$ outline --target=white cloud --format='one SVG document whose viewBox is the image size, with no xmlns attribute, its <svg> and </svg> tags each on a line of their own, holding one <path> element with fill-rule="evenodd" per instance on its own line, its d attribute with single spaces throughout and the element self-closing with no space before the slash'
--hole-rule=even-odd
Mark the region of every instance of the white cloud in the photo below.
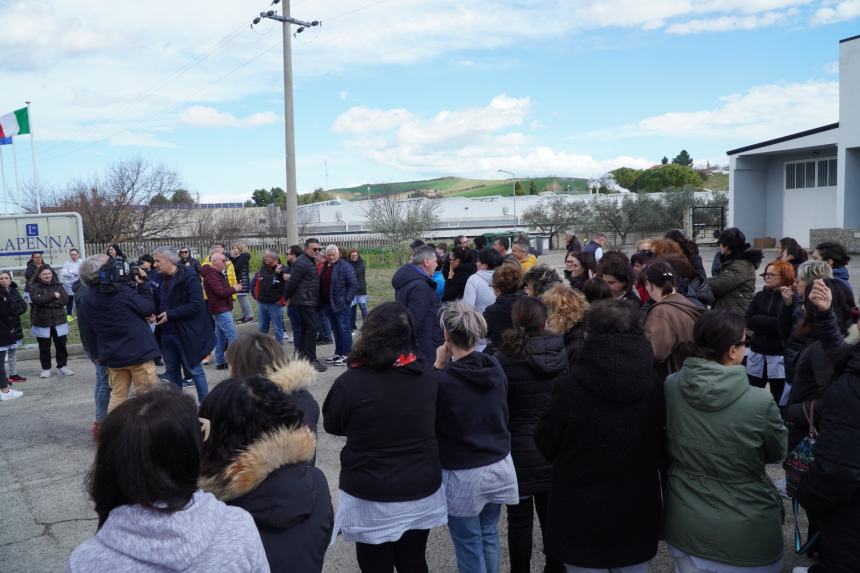
<svg viewBox="0 0 860 573">
<path fill-rule="evenodd" d="M 813 25 L 822 25 L 836 23 L 852 19 L 860 16 L 860 0 L 845 0 L 830 6 L 826 6 L 816 11 L 812 21 Z"/>
<path fill-rule="evenodd" d="M 219 111 L 215 108 L 204 106 L 192 106 L 182 111 L 179 115 L 179 119 L 183 124 L 193 127 L 216 127 L 247 128 L 275 124 L 282 121 L 282 117 L 272 112 L 261 112 L 255 113 L 245 118 L 239 118 L 232 114 Z"/>
<path fill-rule="evenodd" d="M 516 172 L 518 176 L 554 173 L 561 175 L 594 176 L 620 166 L 647 167 L 654 163 L 646 159 L 621 156 L 608 159 L 600 159 L 570 150 L 557 150 L 544 145 L 532 145 L 532 136 L 519 130 L 526 124 L 530 105 L 530 98 L 515 98 L 502 94 L 492 99 L 486 106 L 441 111 L 426 117 L 402 108 L 387 110 L 373 110 L 359 107 L 350 109 L 336 119 L 333 125 L 334 131 L 348 135 L 344 143 L 352 154 L 393 171 L 424 176 L 457 175 L 496 177 L 498 168 Z"/>
<path fill-rule="evenodd" d="M 726 16 L 710 19 L 696 19 L 681 23 L 673 24 L 666 29 L 667 33 L 683 35 L 707 32 L 720 32 L 740 30 L 751 30 L 759 28 L 772 26 L 785 20 L 791 14 L 787 12 L 768 12 L 760 15 L 732 16 Z"/>
<path fill-rule="evenodd" d="M 634 124 L 594 132 L 589 135 L 606 139 L 623 139 L 635 137 L 692 137 L 712 139 L 764 140 L 828 124 L 838 120 L 839 82 L 825 81 L 811 81 L 803 83 L 756 86 L 743 93 L 736 93 L 720 98 L 720 103 L 713 109 L 696 111 L 670 112 L 643 119 Z"/>
</svg>

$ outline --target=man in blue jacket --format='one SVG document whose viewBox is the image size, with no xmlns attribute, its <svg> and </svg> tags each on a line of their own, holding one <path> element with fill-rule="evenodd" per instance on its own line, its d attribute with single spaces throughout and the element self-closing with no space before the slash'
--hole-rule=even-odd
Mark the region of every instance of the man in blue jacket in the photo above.
<svg viewBox="0 0 860 573">
<path fill-rule="evenodd" d="M 155 310 L 149 277 L 142 271 L 130 281 L 103 285 L 98 274 L 98 267 L 91 273 L 94 261 L 87 259 L 86 265 L 82 265 L 82 279 L 86 279 L 89 288 L 80 301 L 78 312 L 81 335 L 85 348 L 94 355 L 97 364 L 108 369 L 110 390 L 108 413 L 128 399 L 130 386 L 134 385 L 137 394 L 144 392 L 158 383 L 154 361 L 160 354 L 156 340 L 146 320 Z M 115 262 L 111 259 L 105 262 L 110 265 Z"/>
<path fill-rule="evenodd" d="M 320 303 L 331 324 L 335 341 L 335 351 L 333 356 L 325 360 L 337 366 L 346 366 L 346 356 L 352 351 L 352 338 L 350 320 L 350 307 L 358 286 L 354 270 L 351 264 L 341 260 L 338 247 L 330 244 L 326 249 L 326 263 L 320 274 Z"/>
<path fill-rule="evenodd" d="M 170 247 L 160 247 L 154 251 L 155 265 L 159 273 L 157 278 L 158 286 L 155 290 L 155 309 L 156 321 L 166 373 L 170 382 L 181 388 L 182 384 L 181 370 L 183 366 L 191 375 L 197 392 L 198 402 L 202 403 L 208 393 L 208 384 L 201 362 L 213 349 L 215 345 L 213 322 L 206 308 L 200 276 L 189 266 L 179 266 L 181 260 L 176 250 Z"/>
<path fill-rule="evenodd" d="M 411 261 L 397 270 L 392 280 L 396 301 L 407 308 L 415 330 L 417 355 L 424 363 L 425 367 L 432 366 L 435 360 L 437 347 L 441 344 L 442 338 L 438 315 L 439 301 L 435 294 L 436 284 L 432 277 L 436 264 L 436 253 L 432 247 L 423 246 L 414 251 Z"/>
</svg>

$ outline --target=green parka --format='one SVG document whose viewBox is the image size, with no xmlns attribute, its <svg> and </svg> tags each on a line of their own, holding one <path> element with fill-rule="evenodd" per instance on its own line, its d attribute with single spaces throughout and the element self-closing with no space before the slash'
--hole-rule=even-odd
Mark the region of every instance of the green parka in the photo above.
<svg viewBox="0 0 860 573">
<path fill-rule="evenodd" d="M 763 256 L 760 250 L 748 249 L 736 255 L 721 259 L 718 274 L 708 279 L 708 284 L 715 298 L 713 309 L 725 309 L 744 316 L 754 297 L 756 280 L 755 273 L 761 262 Z"/>
<path fill-rule="evenodd" d="M 783 461 L 787 447 L 787 431 L 777 407 L 768 391 L 750 386 L 744 366 L 727 366 L 699 358 L 688 358 L 680 371 L 669 376 L 665 383 L 667 418 L 667 438 L 670 463 L 664 522 L 666 542 L 689 554 L 721 563 L 746 567 L 763 566 L 777 561 L 783 554 L 782 520 L 784 507 L 780 495 L 765 473 L 765 464 Z"/>
</svg>

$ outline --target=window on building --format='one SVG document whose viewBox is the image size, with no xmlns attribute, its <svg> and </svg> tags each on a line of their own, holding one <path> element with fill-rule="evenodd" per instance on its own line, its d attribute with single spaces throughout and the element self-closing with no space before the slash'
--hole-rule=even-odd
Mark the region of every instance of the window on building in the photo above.
<svg viewBox="0 0 860 573">
<path fill-rule="evenodd" d="M 837 162 L 836 158 L 827 158 L 812 161 L 806 160 L 785 163 L 785 189 L 808 189 L 837 186 Z"/>
</svg>

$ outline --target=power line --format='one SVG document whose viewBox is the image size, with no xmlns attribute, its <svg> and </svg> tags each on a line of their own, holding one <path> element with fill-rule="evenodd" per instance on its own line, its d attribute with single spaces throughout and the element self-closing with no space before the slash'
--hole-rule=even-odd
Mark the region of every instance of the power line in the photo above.
<svg viewBox="0 0 860 573">
<path fill-rule="evenodd" d="M 158 82 L 146 90 L 133 96 L 121 104 L 120 108 L 98 120 L 98 125 L 104 125 L 113 119 L 123 115 L 155 92 L 169 84 L 203 62 L 220 49 L 231 42 L 243 32 L 247 30 L 247 26 L 244 25 L 219 40 L 210 49 L 194 58 L 176 70 L 169 76 Z M 60 140 L 45 146 L 43 150 L 55 150 L 71 141 L 63 140 L 65 136 L 79 131 L 73 128 L 61 133 Z"/>
</svg>

